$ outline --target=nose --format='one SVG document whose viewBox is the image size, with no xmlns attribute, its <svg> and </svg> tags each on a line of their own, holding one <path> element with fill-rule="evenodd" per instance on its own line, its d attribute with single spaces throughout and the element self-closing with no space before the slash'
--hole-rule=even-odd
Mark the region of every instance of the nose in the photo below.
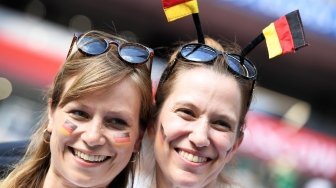
<svg viewBox="0 0 336 188">
<path fill-rule="evenodd" d="M 100 125 L 99 123 L 90 123 L 92 124 L 88 125 L 85 131 L 81 136 L 83 140 L 89 147 L 93 147 L 97 146 L 104 145 L 106 141 L 106 138 L 104 137 L 103 130 Z"/>
<path fill-rule="evenodd" d="M 209 127 L 207 122 L 203 121 L 198 123 L 197 124 L 197 125 L 193 127 L 193 128 L 190 133 L 188 137 L 191 142 L 197 147 L 205 147 L 210 145 L 209 134 L 208 136 L 209 131 Z"/>
</svg>

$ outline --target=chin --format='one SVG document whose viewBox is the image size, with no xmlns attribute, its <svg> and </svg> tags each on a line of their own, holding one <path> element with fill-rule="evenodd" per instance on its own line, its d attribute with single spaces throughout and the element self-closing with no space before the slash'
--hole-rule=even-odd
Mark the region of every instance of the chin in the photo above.
<svg viewBox="0 0 336 188">
<path fill-rule="evenodd" d="M 180 175 L 182 176 L 178 176 L 174 177 L 173 182 L 174 186 L 184 188 L 194 188 L 201 187 L 201 185 L 204 186 L 204 182 L 200 182 L 200 178 L 196 176 Z"/>
<path fill-rule="evenodd" d="M 97 184 L 97 182 L 93 181 L 89 181 L 85 182 L 75 182 L 74 185 L 78 187 L 104 187 L 104 185 L 102 184 Z"/>
<path fill-rule="evenodd" d="M 97 181 L 97 178 L 92 176 L 84 175 L 78 175 L 78 173 L 76 177 L 76 175 L 71 176 L 71 178 L 67 179 L 72 184 L 77 187 L 104 187 L 104 182 L 100 182 L 102 181 L 100 180 Z"/>
</svg>

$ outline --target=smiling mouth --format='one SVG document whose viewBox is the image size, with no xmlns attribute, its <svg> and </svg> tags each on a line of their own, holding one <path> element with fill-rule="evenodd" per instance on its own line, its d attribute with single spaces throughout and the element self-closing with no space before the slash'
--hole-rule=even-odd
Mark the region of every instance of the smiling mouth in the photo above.
<svg viewBox="0 0 336 188">
<path fill-rule="evenodd" d="M 200 156 L 194 155 L 185 151 L 184 151 L 177 149 L 176 148 L 177 153 L 184 159 L 194 163 L 205 163 L 210 160 L 210 159 L 206 157 L 202 157 Z"/>
<path fill-rule="evenodd" d="M 112 157 L 100 155 L 92 155 L 84 153 L 78 150 L 73 149 L 75 148 L 70 148 L 70 150 L 74 156 L 75 156 L 87 162 L 92 163 L 101 163 L 107 160 Z"/>
</svg>

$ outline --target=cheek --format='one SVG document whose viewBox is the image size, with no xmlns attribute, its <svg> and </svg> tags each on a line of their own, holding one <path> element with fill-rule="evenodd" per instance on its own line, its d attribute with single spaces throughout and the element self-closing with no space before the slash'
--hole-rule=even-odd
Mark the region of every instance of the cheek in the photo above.
<svg viewBox="0 0 336 188">
<path fill-rule="evenodd" d="M 231 152 L 233 148 L 235 142 L 233 133 L 224 133 L 220 132 L 216 131 L 218 132 L 212 133 L 212 143 L 213 143 L 215 148 L 219 154 L 220 156 L 224 157 L 228 156 L 226 155 Z"/>
<path fill-rule="evenodd" d="M 79 125 L 72 122 L 66 119 L 66 120 L 58 122 L 57 126 L 56 124 L 54 129 L 53 134 L 55 133 L 55 139 L 59 141 L 57 142 L 64 143 L 65 143 L 70 141 L 76 138 L 78 134 L 77 134 L 79 130 L 80 132 L 80 127 Z"/>
<path fill-rule="evenodd" d="M 64 120 L 66 121 L 60 126 L 59 127 L 59 132 L 65 136 L 70 136 L 78 127 L 77 125 L 68 120 Z"/>
<path fill-rule="evenodd" d="M 50 142 L 50 146 L 53 147 L 58 146 L 60 141 L 65 138 L 68 137 L 65 133 L 63 129 L 64 122 L 56 121 L 54 120 L 51 124 L 53 128 L 51 132 Z"/>
<path fill-rule="evenodd" d="M 131 158 L 132 154 L 134 153 L 135 143 L 136 142 L 131 141 L 126 143 L 120 144 L 122 143 L 117 144 L 113 144 L 112 148 L 113 146 L 114 151 L 117 155 L 118 159 L 115 159 L 118 161 L 123 162 L 121 163 L 128 162 Z"/>
<path fill-rule="evenodd" d="M 130 132 L 115 132 L 113 133 L 112 134 L 112 138 L 114 143 L 118 145 L 125 145 L 123 144 L 129 145 L 131 143 L 131 139 Z"/>
<path fill-rule="evenodd" d="M 119 152 L 122 153 L 132 153 L 137 142 L 140 142 L 138 138 L 139 138 L 139 135 L 138 130 L 131 130 L 129 131 L 114 131 L 109 134 L 110 143 L 112 143 L 114 148 Z"/>
<path fill-rule="evenodd" d="M 52 125 L 53 127 L 51 134 L 50 143 L 50 149 L 52 154 L 56 154 L 64 152 L 65 148 L 66 147 L 75 141 L 78 136 L 76 134 L 78 127 L 76 124 L 74 124 L 67 120 L 63 120 L 61 121 L 53 121 Z"/>
<path fill-rule="evenodd" d="M 186 122 L 182 119 L 176 116 L 171 116 L 171 117 L 163 119 L 162 120 L 157 122 L 157 134 L 160 134 L 162 138 L 168 142 L 169 142 L 183 135 L 187 132 L 186 127 L 187 129 L 187 125 Z"/>
<path fill-rule="evenodd" d="M 51 162 L 55 167 L 60 166 L 61 161 L 63 161 L 63 156 L 65 149 L 68 137 L 69 136 L 65 136 L 58 131 L 57 129 L 53 129 L 53 131 L 50 138 L 50 142 L 49 144 L 51 155 Z"/>
</svg>

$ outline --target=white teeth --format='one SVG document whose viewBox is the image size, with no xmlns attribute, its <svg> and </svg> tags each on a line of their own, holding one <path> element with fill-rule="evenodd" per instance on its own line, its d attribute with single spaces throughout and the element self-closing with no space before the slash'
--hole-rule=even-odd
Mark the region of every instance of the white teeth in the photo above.
<svg viewBox="0 0 336 188">
<path fill-rule="evenodd" d="M 196 156 L 194 155 L 181 150 L 178 153 L 180 156 L 189 161 L 196 163 L 202 163 L 207 161 L 207 158 L 199 156 Z"/>
<path fill-rule="evenodd" d="M 108 156 L 93 155 L 89 155 L 81 152 L 77 150 L 73 150 L 75 151 L 75 155 L 78 157 L 87 161 L 94 162 L 100 162 L 106 159 L 107 157 Z"/>
</svg>

